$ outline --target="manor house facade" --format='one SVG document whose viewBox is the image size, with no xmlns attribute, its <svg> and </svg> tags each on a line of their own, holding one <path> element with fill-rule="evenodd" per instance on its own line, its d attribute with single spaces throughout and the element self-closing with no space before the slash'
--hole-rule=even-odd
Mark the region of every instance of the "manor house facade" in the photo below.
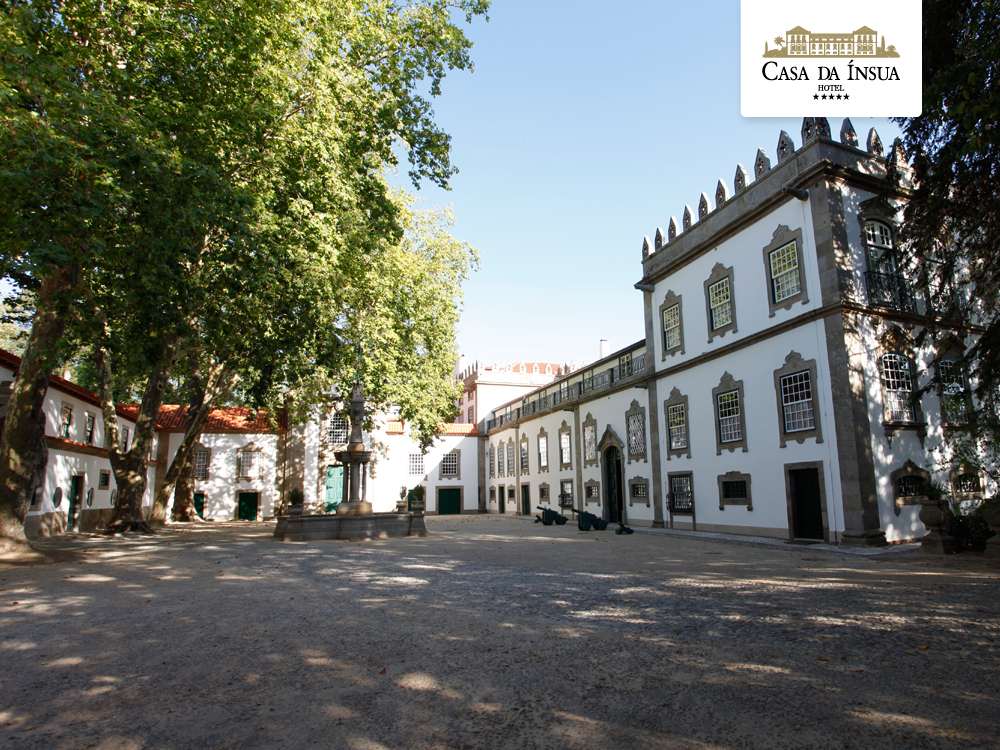
<svg viewBox="0 0 1000 750">
<path fill-rule="evenodd" d="M 366 438 L 375 456 L 369 467 L 368 494 L 377 512 L 423 505 L 428 513 L 532 514 L 537 506 L 575 508 L 628 524 L 854 544 L 880 544 L 922 538 L 919 504 L 933 479 L 959 499 L 973 499 L 995 489 L 973 470 L 949 459 L 946 431 L 967 429 L 978 405 L 956 359 L 972 342 L 968 330 L 957 328 L 939 351 L 921 342 L 919 331 L 935 308 L 900 265 L 895 243 L 902 209 L 912 187 L 910 172 L 898 141 L 886 154 L 874 128 L 863 147 L 848 119 L 834 140 L 826 118 L 805 118 L 799 147 L 782 130 L 774 161 L 759 149 L 751 171 L 737 165 L 731 184 L 719 179 L 713 200 L 703 192 L 697 205 L 642 242 L 640 277 L 635 286 L 645 302 L 642 335 L 632 344 L 580 367 L 556 363 L 476 364 L 457 373 L 463 385 L 458 422 L 443 426 L 438 440 L 424 452 L 395 413 L 379 414 Z M 310 511 L 330 511 L 342 501 L 343 473 L 334 456 L 348 438 L 340 404 L 333 404 L 303 425 L 241 409 L 217 409 L 210 417 L 180 492 L 191 492 L 200 514 L 214 520 L 263 520 L 280 513 L 294 490 L 302 490 Z M 63 379 L 52 378 L 44 412 L 50 464 L 29 512 L 29 531 L 38 534 L 97 527 L 109 518 L 115 496 L 97 397 Z M 149 464 L 147 506 L 182 438 L 183 409 L 167 406 L 161 411 Z M 17 368 L 16 356 L 1 353 L 0 381 L 9 382 Z M 119 410 L 127 443 L 135 414 L 127 405 Z"/>
</svg>

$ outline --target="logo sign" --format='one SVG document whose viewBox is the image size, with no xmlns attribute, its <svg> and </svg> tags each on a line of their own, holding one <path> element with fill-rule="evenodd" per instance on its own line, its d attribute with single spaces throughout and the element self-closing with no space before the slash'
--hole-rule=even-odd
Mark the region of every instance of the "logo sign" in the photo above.
<svg viewBox="0 0 1000 750">
<path fill-rule="evenodd" d="M 846 0 L 804 3 L 799 0 L 741 0 L 740 56 L 741 114 L 748 117 L 848 116 L 869 117 L 917 116 L 921 110 L 921 29 L 922 17 L 921 0 Z"/>
</svg>

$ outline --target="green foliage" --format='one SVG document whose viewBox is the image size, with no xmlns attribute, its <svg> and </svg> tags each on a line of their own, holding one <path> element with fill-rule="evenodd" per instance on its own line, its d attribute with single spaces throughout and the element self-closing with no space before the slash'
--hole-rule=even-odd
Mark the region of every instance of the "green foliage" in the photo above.
<svg viewBox="0 0 1000 750">
<path fill-rule="evenodd" d="M 944 526 L 944 532 L 954 538 L 957 551 L 971 550 L 976 551 L 982 551 L 988 539 L 995 535 L 986 519 L 981 505 L 965 511 L 955 503 L 948 503 Z"/>
</svg>

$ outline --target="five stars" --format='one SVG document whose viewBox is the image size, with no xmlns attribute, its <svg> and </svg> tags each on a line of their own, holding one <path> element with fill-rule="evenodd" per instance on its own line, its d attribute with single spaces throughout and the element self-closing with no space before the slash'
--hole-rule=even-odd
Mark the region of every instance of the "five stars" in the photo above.
<svg viewBox="0 0 1000 750">
<path fill-rule="evenodd" d="M 849 100 L 849 94 L 828 94 L 814 94 L 814 100 L 827 100 L 827 99 L 831 100 L 835 99 L 840 100 Z"/>
</svg>

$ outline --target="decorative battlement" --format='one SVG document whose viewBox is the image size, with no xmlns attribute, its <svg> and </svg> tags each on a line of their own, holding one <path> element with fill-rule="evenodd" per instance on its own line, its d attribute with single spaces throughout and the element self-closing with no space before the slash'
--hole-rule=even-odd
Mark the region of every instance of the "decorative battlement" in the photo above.
<svg viewBox="0 0 1000 750">
<path fill-rule="evenodd" d="M 779 134 L 776 149 L 776 163 L 772 164 L 771 159 L 763 148 L 758 148 L 753 165 L 753 182 L 749 181 L 747 170 L 741 164 L 737 164 L 734 176 L 732 194 L 722 177 L 718 180 L 714 193 L 714 206 L 710 202 L 708 195 L 703 192 L 698 199 L 697 218 L 689 205 L 684 207 L 680 226 L 674 216 L 670 217 L 665 238 L 661 228 L 656 228 L 653 243 L 645 236 L 642 241 L 642 258 L 644 262 L 651 260 L 728 204 L 756 185 L 806 147 L 817 141 L 833 143 L 829 120 L 824 117 L 805 117 L 801 129 L 802 145 L 797 150 L 791 136 L 783 129 Z M 880 160 L 885 175 L 900 179 L 909 169 L 906 155 L 901 141 L 897 137 L 887 155 L 876 129 L 872 127 L 868 133 L 865 151 L 869 156 Z M 845 118 L 840 129 L 839 144 L 855 151 L 861 151 L 858 136 L 849 118 Z"/>
</svg>

